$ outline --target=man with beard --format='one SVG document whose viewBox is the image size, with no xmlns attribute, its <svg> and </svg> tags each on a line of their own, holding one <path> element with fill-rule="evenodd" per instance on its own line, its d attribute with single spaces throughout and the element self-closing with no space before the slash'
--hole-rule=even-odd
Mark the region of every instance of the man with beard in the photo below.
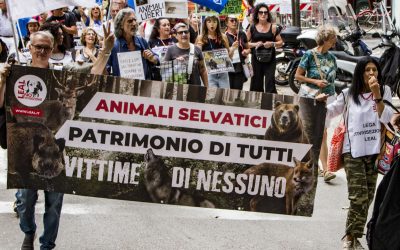
<svg viewBox="0 0 400 250">
<path fill-rule="evenodd" d="M 152 80 L 152 74 L 151 67 L 159 63 L 158 57 L 151 51 L 147 42 L 144 38 L 136 35 L 138 27 L 135 14 L 133 9 L 126 8 L 119 11 L 115 19 L 114 24 L 114 30 L 116 38 L 117 38 L 113 47 L 110 58 L 107 65 L 107 70 L 114 76 L 120 76 L 120 70 L 118 60 L 118 53 L 128 52 L 133 51 L 141 51 L 142 57 L 143 69 L 146 80 Z"/>
</svg>

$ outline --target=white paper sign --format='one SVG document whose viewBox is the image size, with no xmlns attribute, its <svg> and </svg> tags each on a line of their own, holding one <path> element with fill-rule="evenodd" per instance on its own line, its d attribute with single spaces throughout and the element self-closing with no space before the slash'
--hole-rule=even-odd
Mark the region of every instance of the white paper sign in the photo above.
<svg viewBox="0 0 400 250">
<path fill-rule="evenodd" d="M 150 19 L 155 19 L 163 17 L 168 18 L 188 18 L 188 4 L 186 0 L 135 0 L 135 9 L 136 17 L 138 22 Z"/>
<path fill-rule="evenodd" d="M 121 77 L 132 79 L 137 79 L 144 80 L 145 76 L 143 66 L 141 51 L 133 51 L 131 52 L 127 52 L 119 53 L 117 54 L 118 58 L 119 68 Z"/>
</svg>

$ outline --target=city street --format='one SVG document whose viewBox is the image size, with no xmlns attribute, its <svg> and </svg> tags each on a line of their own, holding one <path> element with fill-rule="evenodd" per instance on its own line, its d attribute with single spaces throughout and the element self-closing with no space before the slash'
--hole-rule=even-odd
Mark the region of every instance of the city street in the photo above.
<svg viewBox="0 0 400 250">
<path fill-rule="evenodd" d="M 95 198 L 72 195 L 65 195 L 56 249 L 237 249 L 264 249 L 279 250 L 288 249 L 321 250 L 342 249 L 341 239 L 344 233 L 348 202 L 346 178 L 344 171 L 340 170 L 337 174 L 337 178 L 326 184 L 322 178 L 318 178 L 318 183 L 313 216 L 309 217 L 290 216 L 215 209 L 196 208 Z M 0 149 L 0 250 L 8 250 L 19 249 L 24 236 L 19 227 L 19 221 L 12 210 L 15 190 L 6 190 L 6 178 L 7 172 L 6 151 Z M 43 231 L 42 218 L 44 207 L 43 192 L 39 192 L 39 198 L 36 209 L 38 228 L 38 237 L 35 242 L 35 247 L 39 248 L 38 238 Z M 291 89 L 287 86 L 279 88 L 278 93 L 292 95 Z M 379 43 L 379 39 L 370 39 L 366 41 L 371 48 Z M 338 121 L 338 118 L 327 132 L 330 137 Z M 374 54 L 379 56 L 383 51 L 378 49 Z M 365 237 L 361 241 L 366 249 Z M 248 83 L 244 89 L 248 89 Z"/>
</svg>

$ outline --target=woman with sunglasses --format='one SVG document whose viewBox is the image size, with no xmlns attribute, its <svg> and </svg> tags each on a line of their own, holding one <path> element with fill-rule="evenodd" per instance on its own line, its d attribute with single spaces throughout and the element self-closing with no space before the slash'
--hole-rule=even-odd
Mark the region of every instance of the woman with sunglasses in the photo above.
<svg viewBox="0 0 400 250">
<path fill-rule="evenodd" d="M 188 77 L 185 78 L 187 84 L 200 85 L 202 82 L 205 87 L 208 87 L 208 79 L 204 61 L 203 55 L 199 47 L 195 46 L 190 42 L 190 33 L 188 27 L 185 23 L 179 23 L 175 25 L 174 30 L 176 30 L 176 37 L 178 41 L 176 44 L 169 47 L 165 56 L 164 60 L 167 61 L 177 60 L 177 66 L 183 66 L 186 70 Z M 193 60 L 191 74 L 189 75 L 187 67 L 190 63 L 188 61 Z M 194 51 L 194 54 L 192 59 L 190 59 L 190 49 L 193 45 Z M 178 71 L 182 72 L 181 68 L 179 68 Z"/>
<path fill-rule="evenodd" d="M 87 17 L 84 13 L 82 8 L 80 8 L 80 13 L 83 21 L 86 27 L 102 27 L 103 15 L 102 11 L 100 7 L 100 6 L 97 5 L 92 8 L 89 9 L 89 17 Z"/>
<path fill-rule="evenodd" d="M 80 38 L 81 44 L 85 47 L 77 51 L 76 58 L 77 63 L 78 62 L 85 62 L 94 63 L 97 59 L 97 58 L 99 51 L 99 39 L 96 32 L 93 28 L 89 27 L 85 29 L 84 29 Z"/>
<path fill-rule="evenodd" d="M 247 31 L 247 37 L 249 42 L 249 46 L 252 50 L 252 62 L 254 74 L 251 80 L 250 89 L 252 91 L 256 91 L 270 93 L 277 93 L 275 85 L 275 72 L 276 66 L 275 49 L 282 46 L 283 42 L 277 30 L 277 26 L 272 23 L 272 18 L 267 5 L 265 3 L 261 3 L 255 6 L 253 17 L 253 23 Z M 270 58 L 265 54 L 271 53 Z"/>
<path fill-rule="evenodd" d="M 238 18 L 234 15 L 229 15 L 226 20 L 227 29 L 225 33 L 229 41 L 230 47 L 234 49 L 232 60 L 235 72 L 229 72 L 230 88 L 242 90 L 243 84 L 247 79 L 244 73 L 243 66 L 242 66 L 246 58 L 250 51 L 248 45 L 246 34 L 242 31 L 238 30 L 239 26 Z"/>
<path fill-rule="evenodd" d="M 210 51 L 218 49 L 223 49 L 223 48 L 227 49 L 231 58 L 233 54 L 233 50 L 234 49 L 230 50 L 227 36 L 221 32 L 220 28 L 220 24 L 219 20 L 217 16 L 209 16 L 205 18 L 202 30 L 202 34 L 198 36 L 196 41 L 196 45 L 200 47 L 204 51 Z M 224 72 L 222 73 L 213 74 L 208 76 L 208 82 L 210 87 L 225 88 L 230 88 L 229 77 L 228 72 Z"/>
</svg>

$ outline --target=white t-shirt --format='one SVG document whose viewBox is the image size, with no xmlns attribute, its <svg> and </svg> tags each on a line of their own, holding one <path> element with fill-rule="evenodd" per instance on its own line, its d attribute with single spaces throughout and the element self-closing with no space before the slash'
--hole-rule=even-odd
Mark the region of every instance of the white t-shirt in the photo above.
<svg viewBox="0 0 400 250">
<path fill-rule="evenodd" d="M 345 89 L 342 94 L 338 95 L 337 99 L 332 103 L 327 106 L 327 118 L 330 119 L 339 115 L 343 115 L 346 103 L 348 106 L 344 119 L 346 126 L 346 132 L 344 136 L 343 153 L 347 153 L 350 152 L 353 158 L 377 154 L 380 152 L 381 144 L 381 123 L 385 124 L 389 123 L 393 114 L 392 108 L 385 105 L 385 107 L 380 117 L 378 116 L 377 105 L 373 99 L 372 93 L 366 93 L 359 96 L 360 105 L 358 105 L 354 102 L 353 98 L 348 96 L 349 89 Z M 383 99 L 391 102 L 392 100 L 391 91 L 389 87 L 385 85 Z"/>
</svg>

